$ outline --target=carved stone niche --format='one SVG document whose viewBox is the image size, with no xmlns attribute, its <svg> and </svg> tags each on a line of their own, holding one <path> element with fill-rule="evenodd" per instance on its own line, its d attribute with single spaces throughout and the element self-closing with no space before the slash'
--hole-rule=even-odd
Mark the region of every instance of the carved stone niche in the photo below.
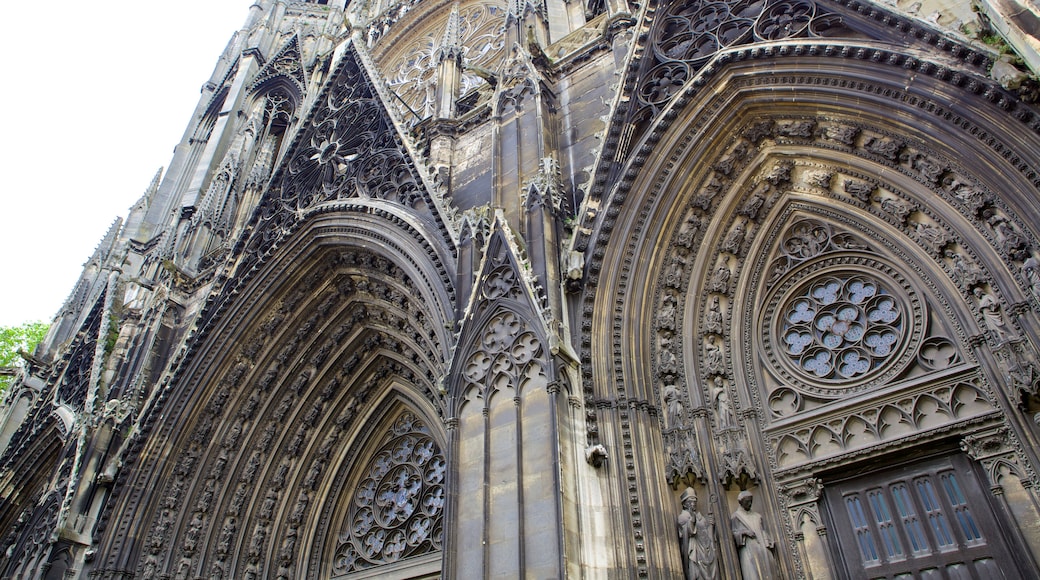
<svg viewBox="0 0 1040 580">
<path fill-rule="evenodd" d="M 705 472 L 698 448 L 696 437 L 692 429 L 673 429 L 663 435 L 667 464 L 667 479 L 675 490 L 685 486 L 693 486 L 705 480 Z"/>
<path fill-rule="evenodd" d="M 800 559 L 804 566 L 814 572 L 829 570 L 827 538 L 826 534 L 827 530 L 820 513 L 819 501 L 823 494 L 823 483 L 817 478 L 810 475 L 800 479 L 794 480 L 778 485 L 778 492 L 783 497 L 797 549 L 800 555 Z"/>
<path fill-rule="evenodd" d="M 1036 353 L 1023 341 L 1004 343 L 994 350 L 1004 381 L 1005 387 L 1011 399 L 1018 402 L 1022 410 L 1028 412 L 1040 409 L 1040 370 L 1038 366 Z"/>
</svg>

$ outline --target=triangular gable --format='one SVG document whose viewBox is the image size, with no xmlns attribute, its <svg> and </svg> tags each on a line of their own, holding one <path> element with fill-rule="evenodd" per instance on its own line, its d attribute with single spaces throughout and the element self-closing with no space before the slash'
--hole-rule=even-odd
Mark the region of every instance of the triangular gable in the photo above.
<svg viewBox="0 0 1040 580">
<path fill-rule="evenodd" d="M 496 216 L 491 225 L 486 244 L 482 249 L 482 257 L 466 307 L 457 344 L 461 348 L 469 348 L 477 339 L 489 319 L 503 310 L 508 310 L 518 315 L 544 342 L 549 338 L 548 308 L 544 290 L 538 286 L 523 250 L 501 216 Z M 454 365 L 464 364 L 467 357 L 455 355 Z"/>
<path fill-rule="evenodd" d="M 764 1 L 730 1 L 706 5 L 688 0 L 666 1 L 646 23 L 650 30 L 644 45 L 635 58 L 638 66 L 628 67 L 636 88 L 628 114 L 628 122 L 636 124 L 640 132 L 681 93 L 681 88 L 702 71 L 728 62 L 725 52 L 738 47 L 761 45 L 763 55 L 788 54 L 796 49 L 776 47 L 776 42 L 827 41 L 809 54 L 817 52 L 859 59 L 874 59 L 878 56 L 853 45 L 865 43 L 889 45 L 902 51 L 925 55 L 941 66 L 961 68 L 984 76 L 993 61 L 962 41 L 926 24 L 886 10 L 880 6 L 824 0 Z"/>
<path fill-rule="evenodd" d="M 302 56 L 299 45 L 298 37 L 295 33 L 275 55 L 272 59 L 263 66 L 251 83 L 248 91 L 251 95 L 259 92 L 265 87 L 277 79 L 282 79 L 293 85 L 300 95 L 305 94 L 306 82 L 306 72 L 302 62 Z"/>
<path fill-rule="evenodd" d="M 349 40 L 338 49 L 333 71 L 299 128 L 275 172 L 252 220 L 252 235 L 245 248 L 246 269 L 253 266 L 253 260 L 260 259 L 285 235 L 295 228 L 305 215 L 320 211 L 319 206 L 335 203 L 340 207 L 399 207 L 392 213 L 409 214 L 409 220 L 424 221 L 431 231 L 438 231 L 449 247 L 454 245 L 453 236 L 439 209 L 441 200 L 435 199 L 414 158 L 404 143 L 356 47 Z"/>
<path fill-rule="evenodd" d="M 993 63 L 991 56 L 942 30 L 891 11 L 878 4 L 832 0 L 758 1 L 730 1 L 706 4 L 692 0 L 664 1 L 643 11 L 641 28 L 649 32 L 639 36 L 620 86 L 624 87 L 611 117 L 588 199 L 594 200 L 606 194 L 606 189 L 620 180 L 625 161 L 643 139 L 653 139 L 653 127 L 689 98 L 689 92 L 710 84 L 712 75 L 726 63 L 749 58 L 774 58 L 784 56 L 823 56 L 880 62 L 879 66 L 903 66 L 942 78 L 972 78 L 973 85 L 997 84 L 987 80 L 987 71 Z"/>
</svg>

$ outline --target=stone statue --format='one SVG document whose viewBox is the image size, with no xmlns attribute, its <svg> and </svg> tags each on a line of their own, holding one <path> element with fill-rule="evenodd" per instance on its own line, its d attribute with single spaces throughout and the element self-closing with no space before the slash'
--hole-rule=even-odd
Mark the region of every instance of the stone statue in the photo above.
<svg viewBox="0 0 1040 580">
<path fill-rule="evenodd" d="M 732 274 L 728 266 L 722 263 L 714 272 L 709 283 L 709 291 L 723 294 L 727 294 L 729 291 L 729 282 Z"/>
<path fill-rule="evenodd" d="M 709 374 L 721 374 L 725 372 L 725 367 L 724 354 L 721 347 L 714 342 L 709 342 L 705 344 L 705 368 Z"/>
<path fill-rule="evenodd" d="M 716 580 L 718 576 L 716 541 L 714 524 L 709 521 L 704 515 L 697 510 L 697 498 L 696 491 L 688 486 L 680 496 L 682 508 L 677 520 L 681 551 L 683 559 L 683 567 L 686 580 Z"/>
<path fill-rule="evenodd" d="M 723 429 L 738 426 L 735 418 L 724 378 L 720 376 L 716 376 L 713 381 L 712 397 L 715 403 L 717 420 L 720 428 Z"/>
<path fill-rule="evenodd" d="M 1029 284 L 1030 289 L 1034 295 L 1040 297 L 1040 260 L 1030 255 L 1024 262 L 1022 266 L 1022 272 Z"/>
<path fill-rule="evenodd" d="M 718 296 L 712 296 L 710 303 L 704 317 L 704 328 L 705 332 L 723 335 L 723 317 L 721 309 L 720 301 Z"/>
<path fill-rule="evenodd" d="M 673 384 L 669 384 L 664 387 L 663 391 L 666 413 L 666 428 L 675 428 L 681 426 L 683 422 L 683 405 L 681 399 L 681 394 L 677 386 Z"/>
<path fill-rule="evenodd" d="M 741 574 L 744 580 L 763 580 L 780 578 L 774 555 L 775 545 L 773 539 L 766 529 L 763 518 L 759 513 L 752 511 L 753 496 L 750 491 L 744 490 L 737 496 L 740 507 L 731 515 L 731 528 L 738 551 Z"/>
<path fill-rule="evenodd" d="M 1007 324 L 1002 312 L 1001 306 L 995 297 L 991 294 L 987 293 L 980 287 L 977 287 L 972 290 L 978 301 L 978 308 L 983 317 L 985 324 L 993 334 L 998 343 L 1002 343 L 1008 340 L 1013 340 L 1018 338 L 1017 334 L 1011 326 Z"/>
</svg>

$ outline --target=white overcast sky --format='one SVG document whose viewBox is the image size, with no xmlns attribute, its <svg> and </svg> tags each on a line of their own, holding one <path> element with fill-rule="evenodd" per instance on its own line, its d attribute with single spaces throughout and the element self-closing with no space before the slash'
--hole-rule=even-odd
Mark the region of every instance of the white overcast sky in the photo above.
<svg viewBox="0 0 1040 580">
<path fill-rule="evenodd" d="M 5 30 L 0 39 L 4 62 L 0 104 L 5 115 L 0 146 L 0 247 L 0 325 L 13 325 L 32 320 L 51 321 L 71 291 L 86 260 L 116 217 L 125 217 L 130 206 L 139 199 L 159 167 L 166 167 L 218 58 L 234 32 L 242 26 L 253 0 L 179 0 L 173 3 L 136 0 L 59 0 L 48 2 L 12 2 L 4 7 Z"/>
</svg>

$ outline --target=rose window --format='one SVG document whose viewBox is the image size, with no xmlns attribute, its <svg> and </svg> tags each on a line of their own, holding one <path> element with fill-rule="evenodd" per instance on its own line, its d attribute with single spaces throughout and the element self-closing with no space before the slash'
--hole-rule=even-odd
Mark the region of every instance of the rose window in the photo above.
<svg viewBox="0 0 1040 580">
<path fill-rule="evenodd" d="M 405 413 L 399 417 L 370 461 L 354 494 L 348 519 L 336 553 L 335 569 L 338 574 L 360 570 L 439 550 L 442 536 L 442 517 L 445 501 L 446 460 L 426 427 L 413 414 Z"/>
<path fill-rule="evenodd" d="M 886 264 L 866 256 L 845 256 L 834 259 L 814 262 L 791 273 L 784 282 L 774 287 L 766 302 L 769 315 L 763 322 L 763 352 L 780 381 L 790 388 L 823 396 L 838 396 L 853 390 L 867 389 L 893 377 L 909 363 L 922 338 L 925 325 L 923 304 L 901 273 Z"/>
<path fill-rule="evenodd" d="M 881 366 L 895 351 L 903 335 L 903 322 L 902 309 L 894 297 L 885 291 L 877 280 L 863 276 L 838 277 L 829 276 L 815 282 L 788 302 L 783 310 L 780 344 L 790 361 L 804 374 L 816 379 L 833 380 L 850 380 L 860 378 Z"/>
</svg>

